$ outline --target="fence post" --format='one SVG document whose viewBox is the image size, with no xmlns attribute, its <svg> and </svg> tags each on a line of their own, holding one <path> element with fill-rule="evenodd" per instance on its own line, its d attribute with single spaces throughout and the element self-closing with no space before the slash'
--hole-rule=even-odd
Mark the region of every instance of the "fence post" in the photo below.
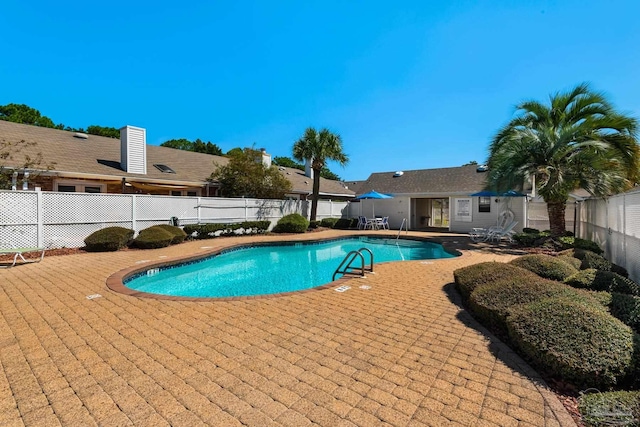
<svg viewBox="0 0 640 427">
<path fill-rule="evenodd" d="M 135 232 L 136 230 L 136 195 L 131 195 L 132 199 L 131 204 L 132 208 L 131 213 L 131 218 L 132 228 Z"/>
<path fill-rule="evenodd" d="M 201 197 L 198 197 L 197 200 L 197 223 L 200 224 L 201 222 Z"/>
<path fill-rule="evenodd" d="M 44 247 L 43 223 L 44 216 L 43 213 L 43 200 L 42 191 L 36 191 L 37 199 L 37 246 L 40 247 Z"/>
</svg>

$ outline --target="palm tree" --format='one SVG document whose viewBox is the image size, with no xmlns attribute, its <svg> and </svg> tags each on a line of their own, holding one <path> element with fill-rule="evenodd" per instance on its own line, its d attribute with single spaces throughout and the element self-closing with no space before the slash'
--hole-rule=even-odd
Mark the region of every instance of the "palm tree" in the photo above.
<svg viewBox="0 0 640 427">
<path fill-rule="evenodd" d="M 342 141 L 339 135 L 335 134 L 325 128 L 319 131 L 311 127 L 307 128 L 302 138 L 295 142 L 293 148 L 293 157 L 300 162 L 311 160 L 311 166 L 313 170 L 313 183 L 312 204 L 310 218 L 313 222 L 316 218 L 320 184 L 320 174 L 327 160 L 333 160 L 344 166 L 348 163 L 348 157 L 343 151 Z"/>
<path fill-rule="evenodd" d="M 516 188 L 532 177 L 540 195 L 547 204 L 551 233 L 559 235 L 565 232 L 565 206 L 570 192 L 581 187 L 594 196 L 603 197 L 628 189 L 639 182 L 640 151 L 636 138 L 637 122 L 635 118 L 618 113 L 602 94 L 591 91 L 587 84 L 581 84 L 566 93 L 558 93 L 551 96 L 549 105 L 534 101 L 526 101 L 516 106 L 518 114 L 495 135 L 490 146 L 488 187 L 500 191 Z"/>
</svg>

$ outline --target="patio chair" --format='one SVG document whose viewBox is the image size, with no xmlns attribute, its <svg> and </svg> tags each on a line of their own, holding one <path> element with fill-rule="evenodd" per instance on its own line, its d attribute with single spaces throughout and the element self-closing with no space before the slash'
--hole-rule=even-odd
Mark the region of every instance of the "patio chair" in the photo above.
<svg viewBox="0 0 640 427">
<path fill-rule="evenodd" d="M 378 226 L 379 228 L 388 230 L 390 229 L 388 221 L 388 216 L 385 217 L 384 216 L 380 222 L 379 222 Z"/>
<path fill-rule="evenodd" d="M 19 257 L 24 263 L 33 263 L 40 262 L 44 258 L 46 247 L 29 247 L 27 248 L 8 248 L 0 249 L 0 255 L 4 255 L 8 254 L 13 255 L 13 261 L 11 265 L 4 266 L 0 266 L 0 268 L 7 268 L 14 267 Z M 41 257 L 29 260 L 25 259 L 23 254 L 32 252 L 40 252 L 40 256 Z"/>
<path fill-rule="evenodd" d="M 488 240 L 499 242 L 503 239 L 507 239 L 510 243 L 513 243 L 513 234 L 516 234 L 513 230 L 518 223 L 518 221 L 514 221 L 505 228 L 500 230 L 497 230 L 493 232 L 488 236 Z"/>
<path fill-rule="evenodd" d="M 357 228 L 360 230 L 365 229 L 367 224 L 367 220 L 366 217 L 362 216 L 360 216 L 358 217 L 358 221 Z"/>
</svg>

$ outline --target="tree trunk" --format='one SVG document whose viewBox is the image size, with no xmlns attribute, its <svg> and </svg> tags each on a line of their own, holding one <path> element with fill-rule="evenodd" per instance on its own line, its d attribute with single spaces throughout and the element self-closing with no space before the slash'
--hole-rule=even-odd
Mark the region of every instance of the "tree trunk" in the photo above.
<svg viewBox="0 0 640 427">
<path fill-rule="evenodd" d="M 547 207 L 551 233 L 555 236 L 559 236 L 565 233 L 566 229 L 565 220 L 566 200 L 562 202 L 547 202 Z"/>
<path fill-rule="evenodd" d="M 319 195 L 320 179 L 320 169 L 316 170 L 314 167 L 313 172 L 313 186 L 312 201 L 310 217 L 311 222 L 316 220 L 318 200 Z"/>
</svg>

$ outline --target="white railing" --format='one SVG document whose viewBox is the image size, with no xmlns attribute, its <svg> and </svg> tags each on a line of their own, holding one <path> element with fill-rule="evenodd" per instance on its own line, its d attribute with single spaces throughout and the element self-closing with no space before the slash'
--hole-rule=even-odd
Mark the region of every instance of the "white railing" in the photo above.
<svg viewBox="0 0 640 427">
<path fill-rule="evenodd" d="M 605 255 L 609 260 L 626 268 L 629 273 L 629 277 L 635 281 L 640 283 L 640 190 L 614 196 L 607 199 L 588 199 L 578 205 L 577 222 L 577 236 L 597 242 L 605 251 Z"/>
<path fill-rule="evenodd" d="M 297 200 L 276 200 L 185 197 L 139 195 L 10 191 L 0 191 L 0 248 L 46 246 L 54 248 L 65 247 L 84 247 L 84 238 L 95 231 L 110 226 L 120 226 L 132 229 L 137 232 L 154 224 L 168 224 L 171 217 L 177 217 L 181 225 L 201 223 L 228 223 L 259 220 L 270 220 L 273 226 L 282 217 L 291 213 L 299 213 L 308 218 L 309 202 Z M 347 216 L 348 202 L 319 201 L 317 219 Z"/>
</svg>

